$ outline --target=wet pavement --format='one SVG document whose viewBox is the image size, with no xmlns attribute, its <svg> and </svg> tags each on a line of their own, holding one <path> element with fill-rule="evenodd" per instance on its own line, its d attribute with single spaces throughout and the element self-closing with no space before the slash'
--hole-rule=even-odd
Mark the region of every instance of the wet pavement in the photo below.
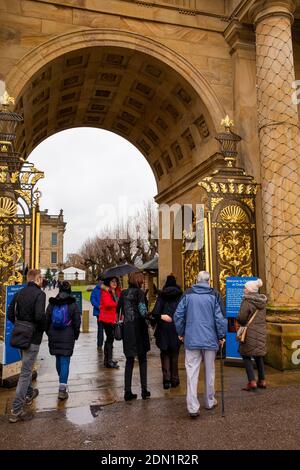
<svg viewBox="0 0 300 470">
<path fill-rule="evenodd" d="M 148 355 L 148 387 L 151 392 L 151 400 L 141 400 L 138 364 L 134 367 L 133 392 L 138 393 L 137 401 L 127 403 L 123 401 L 123 379 L 125 363 L 121 342 L 114 342 L 114 359 L 119 361 L 120 368 L 116 370 L 104 369 L 103 364 L 103 353 L 96 350 L 96 319 L 90 314 L 90 332 L 80 335 L 71 362 L 69 385 L 69 399 L 64 402 L 57 401 L 58 383 L 54 358 L 49 356 L 46 336 L 41 347 L 37 366 L 38 374 L 36 385 L 40 392 L 33 406 L 34 420 L 13 424 L 8 423 L 7 417 L 15 390 L 0 389 L 0 449 L 190 449 L 300 449 L 300 372 L 280 372 L 267 367 L 268 389 L 250 393 L 240 391 L 246 381 L 244 369 L 236 367 L 225 367 L 225 418 L 221 418 L 220 393 L 220 360 L 216 361 L 216 394 L 220 405 L 212 411 L 201 409 L 200 419 L 192 420 L 187 416 L 185 401 L 186 387 L 183 350 L 181 354 L 179 367 L 181 383 L 177 389 L 163 390 L 159 353 L 152 338 L 151 351 Z M 203 391 L 203 369 L 200 375 L 199 387 L 200 399 Z M 84 309 L 90 305 L 84 301 Z"/>
</svg>

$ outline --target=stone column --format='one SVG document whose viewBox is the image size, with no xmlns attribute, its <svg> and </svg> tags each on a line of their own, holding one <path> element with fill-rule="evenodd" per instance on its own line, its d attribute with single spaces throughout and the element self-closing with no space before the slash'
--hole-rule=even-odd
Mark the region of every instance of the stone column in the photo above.
<svg viewBox="0 0 300 470">
<path fill-rule="evenodd" d="M 291 31 L 295 6 L 294 1 L 290 0 L 273 1 L 273 0 L 256 2 L 251 12 L 256 29 L 256 58 L 257 80 L 258 123 L 260 146 L 262 194 L 263 231 L 265 248 L 267 287 L 268 298 L 274 313 L 287 312 L 291 314 L 300 312 L 300 147 L 300 132 L 297 105 L 292 102 L 293 85 L 295 78 Z"/>
<path fill-rule="evenodd" d="M 241 23 L 234 18 L 229 24 L 224 33 L 225 38 L 230 47 L 230 53 L 232 57 L 233 75 L 233 120 L 235 124 L 235 132 L 242 137 L 239 147 L 239 152 L 237 160 L 237 166 L 245 169 L 247 174 L 251 175 L 259 184 L 255 202 L 256 208 L 256 226 L 258 269 L 257 273 L 262 279 L 265 284 L 264 246 L 262 222 L 260 179 L 261 170 L 260 167 L 260 161 L 259 140 L 257 130 L 258 126 L 257 111 L 256 80 L 256 58 L 255 35 L 254 29 L 252 25 Z"/>
</svg>

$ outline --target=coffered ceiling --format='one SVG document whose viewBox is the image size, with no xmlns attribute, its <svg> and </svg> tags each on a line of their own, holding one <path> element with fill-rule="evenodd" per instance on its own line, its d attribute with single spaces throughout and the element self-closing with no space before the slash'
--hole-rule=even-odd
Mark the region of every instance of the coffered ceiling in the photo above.
<svg viewBox="0 0 300 470">
<path fill-rule="evenodd" d="M 193 157 L 214 134 L 208 113 L 200 98 L 193 89 L 177 72 L 158 60 L 143 53 L 128 49 L 113 47 L 98 47 L 82 49 L 59 57 L 45 66 L 30 80 L 18 101 L 16 110 L 24 115 L 24 124 L 18 128 L 17 148 L 25 158 L 41 142 L 49 136 L 64 129 L 85 126 L 103 128 L 121 135 L 138 147 L 149 162 L 158 181 L 162 179 L 180 165 Z M 82 142 L 83 156 L 86 143 Z"/>
</svg>

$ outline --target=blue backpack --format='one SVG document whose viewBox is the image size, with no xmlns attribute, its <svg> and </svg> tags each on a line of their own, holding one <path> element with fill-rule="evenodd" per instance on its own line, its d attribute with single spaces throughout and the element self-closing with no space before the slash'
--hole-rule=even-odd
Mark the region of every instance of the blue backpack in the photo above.
<svg viewBox="0 0 300 470">
<path fill-rule="evenodd" d="M 71 324 L 68 305 L 66 304 L 62 304 L 64 305 L 56 305 L 53 307 L 52 314 L 52 324 L 54 328 L 59 330 L 64 329 Z"/>
</svg>

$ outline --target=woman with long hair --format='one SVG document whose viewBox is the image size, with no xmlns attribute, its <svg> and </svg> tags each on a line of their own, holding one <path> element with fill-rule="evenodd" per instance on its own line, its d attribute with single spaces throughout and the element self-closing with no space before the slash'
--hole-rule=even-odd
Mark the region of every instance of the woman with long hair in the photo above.
<svg viewBox="0 0 300 470">
<path fill-rule="evenodd" d="M 154 335 L 156 339 L 156 346 L 160 349 L 161 365 L 163 377 L 163 385 L 164 389 L 168 389 L 172 387 L 176 387 L 180 384 L 178 369 L 178 359 L 181 342 L 179 341 L 178 336 L 173 319 L 176 309 L 182 295 L 182 289 L 176 284 L 176 279 L 173 275 L 169 275 L 162 290 L 158 292 L 158 297 L 152 313 L 152 324 L 155 325 L 155 331 Z"/>
<path fill-rule="evenodd" d="M 150 393 L 147 389 L 147 353 L 150 349 L 150 343 L 148 329 L 148 325 L 146 319 L 148 313 L 147 311 L 145 295 L 142 289 L 144 278 L 142 273 L 138 272 L 134 273 L 130 273 L 128 278 L 129 286 L 127 289 L 123 290 L 117 308 L 117 312 L 123 317 L 123 350 L 126 357 L 125 376 L 125 389 L 124 398 L 126 402 L 137 398 L 137 394 L 132 393 L 132 377 L 135 357 L 137 357 L 139 362 L 141 389 L 141 395 L 144 400 L 150 397 Z"/>
</svg>

